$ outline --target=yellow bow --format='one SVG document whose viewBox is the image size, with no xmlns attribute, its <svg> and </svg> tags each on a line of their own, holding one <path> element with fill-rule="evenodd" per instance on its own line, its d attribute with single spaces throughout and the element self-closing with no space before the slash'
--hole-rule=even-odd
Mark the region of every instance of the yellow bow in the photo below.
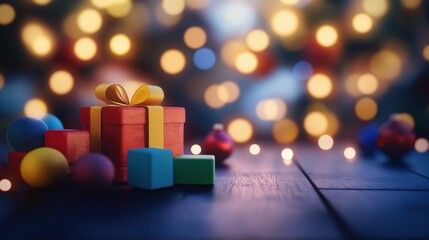
<svg viewBox="0 0 429 240">
<path fill-rule="evenodd" d="M 101 100 L 108 104 L 127 106 L 143 106 L 160 105 L 164 98 L 164 93 L 161 87 L 153 85 L 144 85 L 138 88 L 135 92 L 130 101 L 127 94 L 125 90 L 121 85 L 117 84 L 113 84 L 105 83 L 106 84 L 101 84 L 96 87 L 95 92 L 96 97 Z"/>
</svg>

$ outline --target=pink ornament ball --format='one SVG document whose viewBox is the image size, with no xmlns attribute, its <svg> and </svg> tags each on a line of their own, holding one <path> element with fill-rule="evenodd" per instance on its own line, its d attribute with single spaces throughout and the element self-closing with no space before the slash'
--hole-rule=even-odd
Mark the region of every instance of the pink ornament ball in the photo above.
<svg viewBox="0 0 429 240">
<path fill-rule="evenodd" d="M 83 190 L 92 191 L 97 190 L 101 190 L 106 188 L 112 184 L 114 177 L 114 166 L 111 160 L 107 157 L 101 154 L 97 153 L 90 153 L 83 156 L 76 160 L 72 167 L 71 172 L 71 179 L 77 186 Z"/>
</svg>

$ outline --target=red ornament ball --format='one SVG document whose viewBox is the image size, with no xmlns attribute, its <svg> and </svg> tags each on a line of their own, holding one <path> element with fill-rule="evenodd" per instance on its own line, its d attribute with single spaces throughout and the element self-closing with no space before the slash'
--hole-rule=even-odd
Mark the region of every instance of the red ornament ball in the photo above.
<svg viewBox="0 0 429 240">
<path fill-rule="evenodd" d="M 212 131 L 206 137 L 203 144 L 202 149 L 204 154 L 214 155 L 216 159 L 216 165 L 223 165 L 225 161 L 232 153 L 234 149 L 234 142 L 228 134 L 224 129 L 222 124 L 215 124 Z"/>
<path fill-rule="evenodd" d="M 114 166 L 110 159 L 103 155 L 98 153 L 89 153 L 77 159 L 73 166 L 71 170 L 71 178 L 74 183 L 80 188 L 84 190 L 101 190 L 108 187 L 113 182 L 114 176 Z"/>
<path fill-rule="evenodd" d="M 411 127 L 400 121 L 396 120 L 391 120 L 381 126 L 379 130 L 377 141 L 377 145 L 391 160 L 398 161 L 402 158 L 413 149 L 416 138 L 415 134 Z"/>
</svg>

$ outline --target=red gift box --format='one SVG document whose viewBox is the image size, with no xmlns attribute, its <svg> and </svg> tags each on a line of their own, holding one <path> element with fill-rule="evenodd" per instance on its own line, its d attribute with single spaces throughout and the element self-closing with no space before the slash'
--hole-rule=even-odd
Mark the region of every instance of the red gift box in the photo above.
<svg viewBox="0 0 429 240">
<path fill-rule="evenodd" d="M 56 149 L 62 153 L 63 153 L 67 160 L 71 164 L 80 157 L 90 152 L 90 136 L 88 131 L 74 130 L 67 129 L 65 130 L 49 130 L 45 132 L 45 146 L 50 147 Z"/>
<path fill-rule="evenodd" d="M 114 163 L 116 170 L 115 180 L 118 182 L 126 182 L 127 155 L 128 150 L 137 148 L 148 147 L 148 109 L 145 107 L 132 107 L 106 106 L 101 109 L 101 152 L 110 158 Z M 182 155 L 184 152 L 184 135 L 183 137 L 185 118 L 185 109 L 178 107 L 163 107 L 164 127 L 164 148 L 169 149 L 173 151 L 174 156 Z M 80 115 L 80 120 L 84 130 L 90 131 L 91 113 L 91 107 L 81 108 Z"/>
<path fill-rule="evenodd" d="M 22 160 L 26 156 L 27 152 L 15 152 L 13 151 L 9 153 L 8 158 L 8 169 L 12 179 L 16 181 L 21 181 L 23 180 L 20 169 Z"/>
</svg>

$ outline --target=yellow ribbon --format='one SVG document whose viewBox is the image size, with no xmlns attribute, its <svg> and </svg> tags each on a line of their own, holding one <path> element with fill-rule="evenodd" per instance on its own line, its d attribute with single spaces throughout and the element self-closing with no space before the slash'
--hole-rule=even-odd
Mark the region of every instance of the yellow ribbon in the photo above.
<svg viewBox="0 0 429 240">
<path fill-rule="evenodd" d="M 164 115 L 162 106 L 156 106 L 161 104 L 164 98 L 164 93 L 161 87 L 150 85 L 144 85 L 138 88 L 133 95 L 130 101 L 124 88 L 118 84 L 101 84 L 96 87 L 95 92 L 96 97 L 107 104 L 121 106 L 145 106 L 148 110 L 147 132 L 148 138 L 148 146 L 152 148 L 164 148 Z M 101 151 L 101 107 L 91 107 L 90 118 L 91 151 Z"/>
</svg>

